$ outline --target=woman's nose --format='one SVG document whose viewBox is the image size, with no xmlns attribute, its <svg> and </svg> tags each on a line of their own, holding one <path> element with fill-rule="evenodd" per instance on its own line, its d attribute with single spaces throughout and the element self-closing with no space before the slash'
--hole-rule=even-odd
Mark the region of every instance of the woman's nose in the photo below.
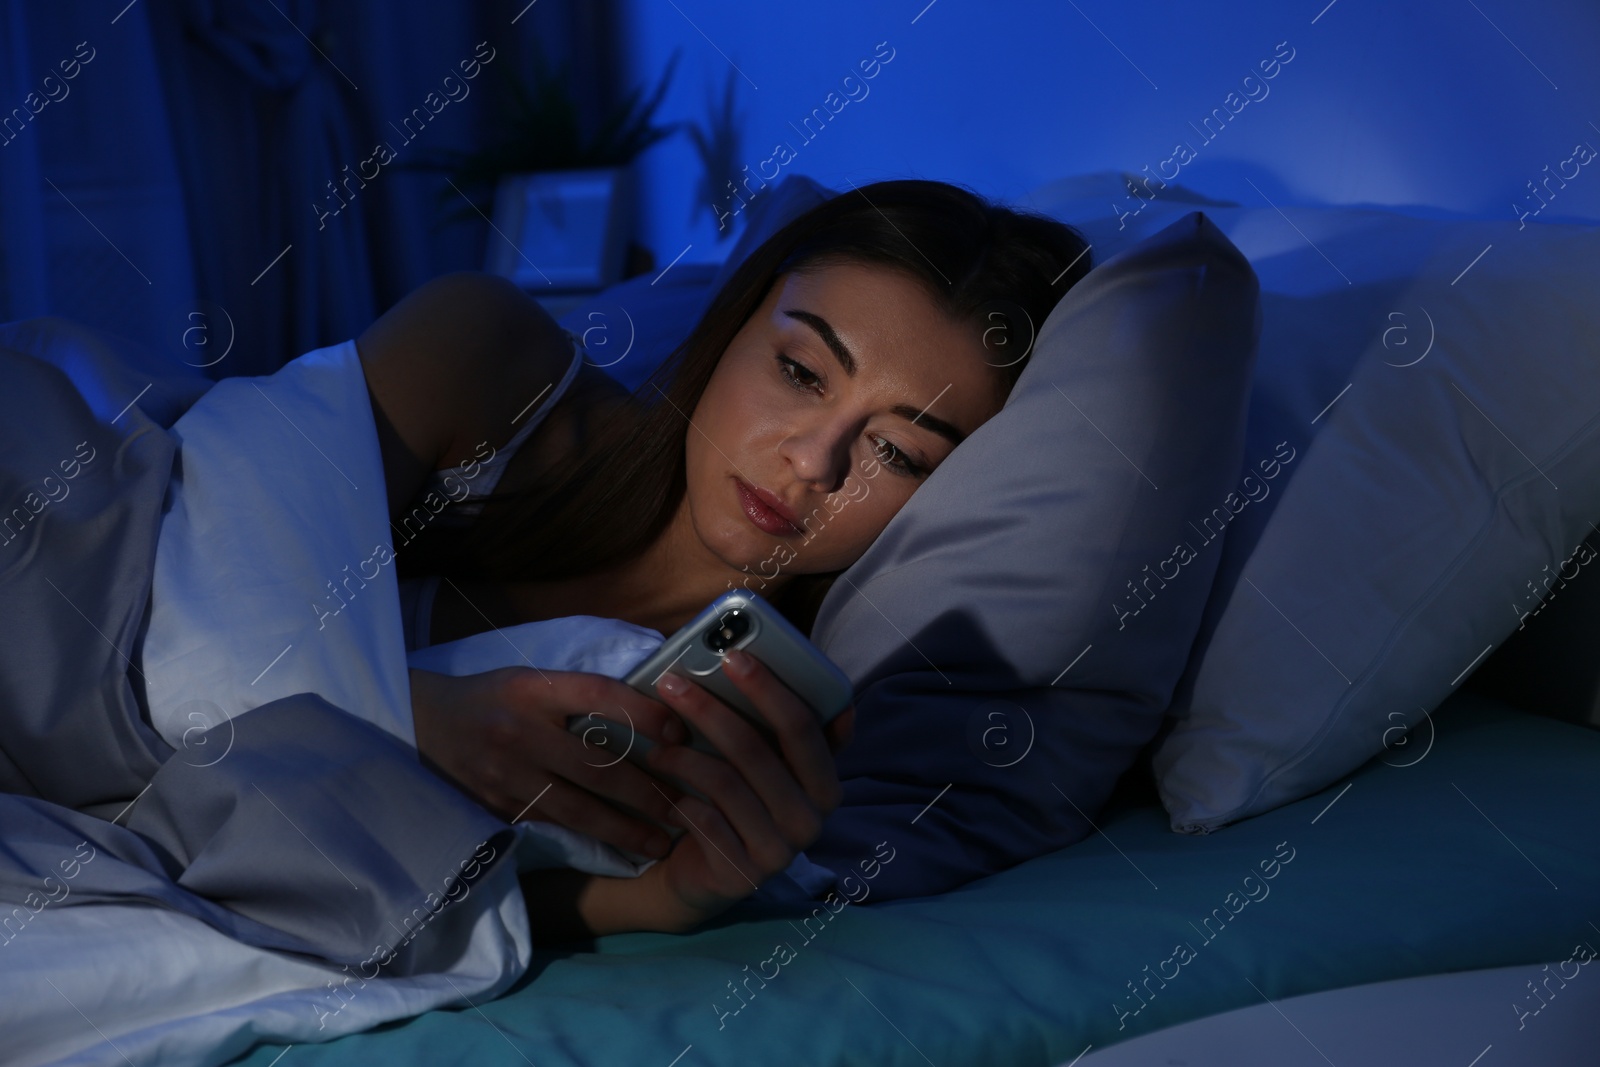
<svg viewBox="0 0 1600 1067">
<path fill-rule="evenodd" d="M 798 478 L 822 493 L 838 492 L 850 471 L 850 449 L 858 431 L 853 421 L 835 418 L 796 427 L 786 439 L 781 450 L 793 467 Z"/>
</svg>

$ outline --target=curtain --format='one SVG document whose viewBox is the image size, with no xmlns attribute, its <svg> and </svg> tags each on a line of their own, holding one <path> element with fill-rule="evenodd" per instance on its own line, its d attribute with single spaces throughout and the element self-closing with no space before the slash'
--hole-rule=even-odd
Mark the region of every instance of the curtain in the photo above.
<svg viewBox="0 0 1600 1067">
<path fill-rule="evenodd" d="M 4 2 L 0 9 L 0 235 L 0 317 L 8 320 L 58 313 L 142 339 L 181 336 L 181 302 L 195 287 L 185 250 L 189 239 L 165 112 L 158 100 L 138 90 L 155 84 L 156 72 L 148 26 L 131 12 L 112 26 L 114 10 L 91 20 L 75 5 Z"/>
<path fill-rule="evenodd" d="M 495 135 L 501 73 L 525 73 L 529 48 L 572 63 L 575 89 L 591 120 L 615 97 L 617 50 L 610 4 L 584 0 L 501 0 L 447 5 L 415 0 L 150 0 L 61 5 L 0 0 L 0 321 L 57 313 L 144 343 L 216 376 L 268 373 L 304 351 L 350 338 L 416 285 L 446 270 L 481 269 L 490 226 L 473 212 L 465 221 L 443 222 L 461 202 L 440 174 L 405 169 L 434 150 L 476 147 Z M 81 42 L 92 56 L 65 79 Z"/>
</svg>

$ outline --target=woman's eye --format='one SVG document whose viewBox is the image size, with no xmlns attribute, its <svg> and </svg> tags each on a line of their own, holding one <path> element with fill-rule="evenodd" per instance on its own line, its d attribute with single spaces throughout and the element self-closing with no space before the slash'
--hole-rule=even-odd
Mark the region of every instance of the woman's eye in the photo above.
<svg viewBox="0 0 1600 1067">
<path fill-rule="evenodd" d="M 913 477 L 920 477 L 926 473 L 924 468 L 907 460 L 902 452 L 891 443 L 881 438 L 870 438 L 874 443 L 876 455 L 880 463 L 893 469 L 900 474 Z"/>
<path fill-rule="evenodd" d="M 885 439 L 877 437 L 869 437 L 878 461 L 903 476 L 918 478 L 925 476 L 929 471 L 919 464 L 910 461 L 902 451 Z M 821 383 L 820 377 L 797 361 L 779 352 L 775 357 L 784 380 L 798 390 L 815 394 L 817 385 Z"/>
<path fill-rule="evenodd" d="M 777 354 L 776 359 L 780 366 L 780 372 L 790 384 L 803 391 L 812 391 L 814 386 L 820 382 L 820 378 L 803 365 L 792 359 L 782 354 Z"/>
</svg>

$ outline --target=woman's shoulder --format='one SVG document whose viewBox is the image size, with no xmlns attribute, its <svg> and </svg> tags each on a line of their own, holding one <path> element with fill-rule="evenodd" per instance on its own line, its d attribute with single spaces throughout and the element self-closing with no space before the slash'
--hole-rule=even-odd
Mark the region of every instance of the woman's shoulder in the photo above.
<svg viewBox="0 0 1600 1067">
<path fill-rule="evenodd" d="M 549 411 L 543 422 L 509 461 L 499 484 L 505 490 L 520 491 L 534 488 L 554 472 L 570 464 L 580 462 L 612 441 L 619 431 L 625 430 L 638 411 L 638 404 L 632 393 L 602 369 L 584 360 L 570 386 Z"/>
<path fill-rule="evenodd" d="M 378 422 L 392 509 L 410 498 L 431 471 L 449 467 L 476 456 L 481 441 L 499 448 L 508 442 L 538 396 L 563 379 L 573 359 L 570 338 L 536 300 L 505 279 L 474 271 L 444 275 L 420 286 L 382 316 L 355 340 Z"/>
</svg>

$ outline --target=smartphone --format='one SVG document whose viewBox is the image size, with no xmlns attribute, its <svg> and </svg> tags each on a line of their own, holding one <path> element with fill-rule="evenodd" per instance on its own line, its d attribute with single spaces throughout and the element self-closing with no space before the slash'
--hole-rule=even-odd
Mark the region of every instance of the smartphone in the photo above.
<svg viewBox="0 0 1600 1067">
<path fill-rule="evenodd" d="M 701 686 L 741 714 L 776 746 L 775 733 L 720 666 L 727 651 L 738 648 L 757 659 L 814 711 L 820 725 L 825 725 L 851 705 L 854 690 L 847 676 L 767 601 L 749 590 L 735 590 L 720 597 L 667 640 L 623 679 L 626 684 L 658 701 L 657 681 L 666 673 L 678 674 Z M 654 742 L 626 725 L 592 713 L 570 718 L 568 730 L 581 737 L 597 758 L 612 762 L 625 758 L 685 793 L 706 800 L 698 791 L 650 767 L 644 761 Z M 716 756 L 716 747 L 694 726 L 686 722 L 692 747 Z M 680 827 L 663 826 L 674 839 L 684 831 Z M 647 857 L 629 855 L 638 863 Z"/>
</svg>

